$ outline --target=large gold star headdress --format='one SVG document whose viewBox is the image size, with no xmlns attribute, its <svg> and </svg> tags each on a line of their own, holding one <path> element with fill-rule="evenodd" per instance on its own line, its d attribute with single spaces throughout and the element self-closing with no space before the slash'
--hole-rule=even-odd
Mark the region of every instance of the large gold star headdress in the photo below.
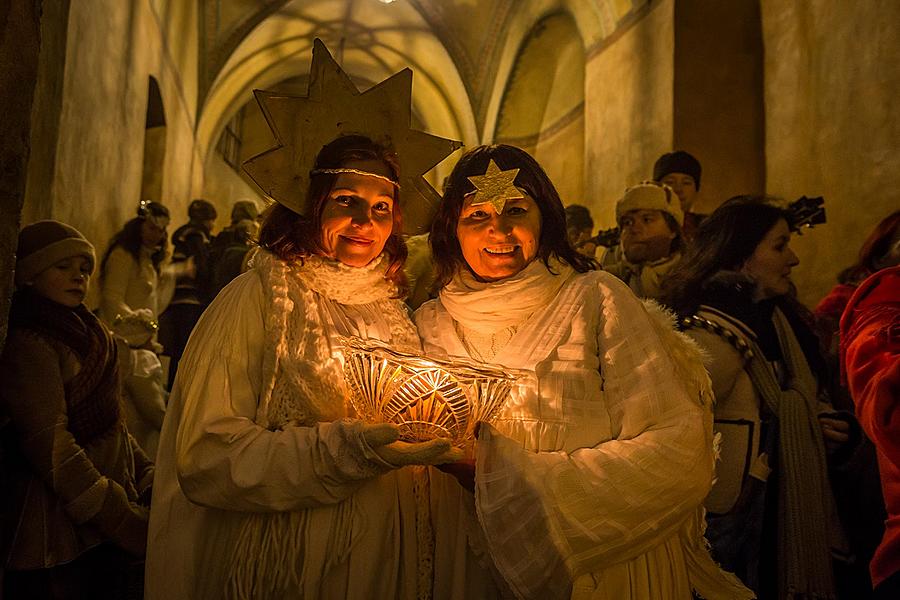
<svg viewBox="0 0 900 600">
<path fill-rule="evenodd" d="M 492 204 L 497 213 L 502 213 L 508 200 L 523 198 L 523 192 L 514 186 L 514 181 L 520 168 L 501 170 L 494 160 L 490 159 L 485 175 L 475 176 L 469 176 L 468 179 L 476 188 L 475 196 L 470 205 L 476 205 L 488 203 Z"/>
<path fill-rule="evenodd" d="M 440 202 L 440 196 L 422 176 L 463 144 L 410 129 L 412 70 L 406 68 L 363 93 L 359 91 L 320 40 L 314 42 L 307 97 L 255 90 L 255 97 L 279 145 L 246 161 L 242 167 L 267 196 L 300 214 L 307 214 L 307 195 L 311 170 L 321 148 L 342 135 L 363 135 L 392 150 L 400 160 L 401 182 L 405 231 L 417 234 L 427 228 Z"/>
</svg>

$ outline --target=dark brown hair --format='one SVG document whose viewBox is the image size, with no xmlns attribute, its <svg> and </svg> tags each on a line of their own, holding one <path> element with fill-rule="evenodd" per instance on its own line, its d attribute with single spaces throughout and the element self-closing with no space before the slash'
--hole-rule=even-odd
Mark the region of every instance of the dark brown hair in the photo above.
<svg viewBox="0 0 900 600">
<path fill-rule="evenodd" d="M 138 208 L 138 216 L 128 221 L 119 232 L 113 236 L 101 261 L 100 268 L 101 281 L 105 276 L 105 266 L 111 253 L 119 245 L 130 254 L 139 264 L 142 244 L 142 228 L 146 219 L 153 217 L 164 217 L 168 218 L 170 214 L 167 208 L 163 204 L 151 201 L 142 201 Z M 168 233 L 165 229 L 160 244 L 150 255 L 152 264 L 158 275 L 161 271 L 161 264 L 166 256 L 168 245 Z"/>
<path fill-rule="evenodd" d="M 751 256 L 766 235 L 781 218 L 790 224 L 789 214 L 774 203 L 775 198 L 760 196 L 735 196 L 726 201 L 701 223 L 694 240 L 680 263 L 662 282 L 662 302 L 682 316 L 693 315 L 703 300 L 705 282 L 720 271 L 738 271 Z"/>
<path fill-rule="evenodd" d="M 519 169 L 514 182 L 516 186 L 527 192 L 536 202 L 541 214 L 541 230 L 537 256 L 549 267 L 549 260 L 552 256 L 570 265 L 578 272 L 586 272 L 597 268 L 595 261 L 576 252 L 568 242 L 565 209 L 554 186 L 540 165 L 524 150 L 504 144 L 475 147 L 461 157 L 446 182 L 444 196 L 431 227 L 430 240 L 436 272 L 435 292 L 448 284 L 459 269 L 468 268 L 457 237 L 457 227 L 466 195 L 476 190 L 468 176 L 484 175 L 492 158 L 501 170 Z"/>
<path fill-rule="evenodd" d="M 322 255 L 324 251 L 321 245 L 321 218 L 329 195 L 337 178 L 336 174 L 321 173 L 311 177 L 308 193 L 310 215 L 301 215 L 276 202 L 262 213 L 262 225 L 259 232 L 259 246 L 286 262 L 296 262 L 313 255 Z M 399 182 L 399 163 L 395 154 L 364 136 L 349 135 L 337 138 L 322 148 L 316 159 L 314 169 L 330 169 L 339 168 L 353 161 L 368 160 L 381 160 L 389 169 L 394 180 Z M 384 278 L 397 285 L 399 295 L 406 294 L 407 282 L 402 268 L 407 256 L 407 250 L 401 236 L 402 228 L 402 213 L 399 200 L 399 194 L 395 188 L 392 232 L 385 244 L 384 249 L 390 262 Z"/>
</svg>

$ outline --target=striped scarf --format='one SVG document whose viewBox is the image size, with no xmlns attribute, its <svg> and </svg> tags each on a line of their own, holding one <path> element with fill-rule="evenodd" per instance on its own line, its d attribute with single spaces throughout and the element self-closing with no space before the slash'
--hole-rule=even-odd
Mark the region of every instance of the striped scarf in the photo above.
<svg viewBox="0 0 900 600">
<path fill-rule="evenodd" d="M 69 429 L 77 443 L 83 446 L 112 429 L 122 419 L 120 403 L 117 352 L 113 338 L 97 318 L 82 304 L 72 309 L 25 289 L 15 293 L 10 311 L 9 328 L 21 328 L 61 343 L 73 351 L 82 365 L 76 375 L 65 384 L 66 409 Z"/>
</svg>

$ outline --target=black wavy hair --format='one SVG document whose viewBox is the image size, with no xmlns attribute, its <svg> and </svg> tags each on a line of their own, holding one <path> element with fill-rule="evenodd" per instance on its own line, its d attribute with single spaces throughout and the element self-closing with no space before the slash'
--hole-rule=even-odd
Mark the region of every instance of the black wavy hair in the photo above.
<svg viewBox="0 0 900 600">
<path fill-rule="evenodd" d="M 142 242 L 141 229 L 145 220 L 150 217 L 170 216 L 169 211 L 163 204 L 151 201 L 142 201 L 138 208 L 138 216 L 128 221 L 119 232 L 113 236 L 103 257 L 100 267 L 100 277 L 104 277 L 105 267 L 110 254 L 118 245 L 125 249 L 136 261 L 140 262 L 140 253 Z M 159 246 L 151 255 L 151 260 L 154 268 L 159 274 L 161 262 L 165 259 L 168 248 L 168 235 L 166 231 Z"/>
</svg>

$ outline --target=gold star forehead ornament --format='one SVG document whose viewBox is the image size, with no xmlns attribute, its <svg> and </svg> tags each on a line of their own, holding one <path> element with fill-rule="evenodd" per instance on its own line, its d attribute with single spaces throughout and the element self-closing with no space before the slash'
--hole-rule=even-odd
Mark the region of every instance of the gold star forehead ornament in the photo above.
<svg viewBox="0 0 900 600">
<path fill-rule="evenodd" d="M 255 97 L 277 142 L 277 146 L 246 161 L 242 167 L 268 197 L 299 214 L 308 214 L 307 192 L 316 157 L 323 146 L 343 135 L 362 135 L 395 152 L 400 163 L 401 181 L 390 181 L 403 189 L 404 230 L 408 233 L 419 233 L 427 229 L 440 201 L 440 196 L 422 176 L 463 144 L 410 128 L 412 71 L 406 68 L 361 94 L 322 42 L 317 38 L 314 42 L 307 97 L 295 96 L 255 89 Z M 326 171 L 345 172 L 339 168 Z"/>
<path fill-rule="evenodd" d="M 477 176 L 469 176 L 468 180 L 476 187 L 475 197 L 470 204 L 471 206 L 489 203 L 493 205 L 497 213 L 502 213 L 508 200 L 524 198 L 523 192 L 514 186 L 514 181 L 520 169 L 518 168 L 502 171 L 494 160 L 490 159 L 485 175 Z"/>
</svg>

